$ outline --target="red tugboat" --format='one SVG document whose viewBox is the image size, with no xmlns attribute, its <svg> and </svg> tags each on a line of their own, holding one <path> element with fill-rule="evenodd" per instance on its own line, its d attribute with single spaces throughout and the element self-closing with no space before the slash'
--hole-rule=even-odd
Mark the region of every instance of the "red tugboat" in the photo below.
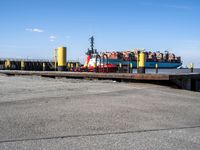
<svg viewBox="0 0 200 150">
<path fill-rule="evenodd" d="M 94 39 L 93 35 L 90 39 L 91 42 L 89 43 L 91 44 L 90 49 L 88 47 L 88 50 L 86 54 L 87 56 L 87 58 L 84 65 L 81 69 L 82 71 L 95 72 L 116 72 L 117 70 L 117 65 L 113 64 L 108 64 L 108 59 L 107 55 L 102 53 L 103 54 L 99 54 L 95 48 L 94 50 Z"/>
</svg>

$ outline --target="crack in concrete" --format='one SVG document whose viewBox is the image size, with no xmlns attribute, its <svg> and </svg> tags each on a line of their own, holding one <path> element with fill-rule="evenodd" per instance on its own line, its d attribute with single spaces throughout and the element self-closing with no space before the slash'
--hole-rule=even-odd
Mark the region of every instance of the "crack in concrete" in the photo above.
<svg viewBox="0 0 200 150">
<path fill-rule="evenodd" d="M 17 142 L 30 141 L 46 140 L 57 139 L 71 138 L 88 137 L 96 136 L 111 135 L 117 135 L 128 134 L 133 133 L 131 134 L 138 133 L 152 132 L 163 131 L 178 130 L 191 129 L 200 128 L 200 126 L 191 126 L 189 127 L 185 127 L 169 128 L 153 129 L 142 130 L 128 131 L 111 132 L 103 133 L 86 134 L 74 135 L 58 136 L 46 137 L 36 138 L 32 138 L 16 139 L 0 140 L 0 144 L 5 143 Z"/>
</svg>

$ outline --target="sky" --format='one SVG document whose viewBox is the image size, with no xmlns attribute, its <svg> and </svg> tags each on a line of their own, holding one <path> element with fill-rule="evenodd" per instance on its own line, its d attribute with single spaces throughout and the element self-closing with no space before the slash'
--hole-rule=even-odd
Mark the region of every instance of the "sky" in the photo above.
<svg viewBox="0 0 200 150">
<path fill-rule="evenodd" d="M 182 57 L 183 66 L 188 66 L 192 61 L 196 67 L 200 67 L 200 0 L 0 0 L 0 58 L 19 58 L 42 59 L 53 59 L 54 55 L 54 49 L 61 46 L 66 46 L 68 49 L 67 60 L 79 60 L 84 63 L 86 51 L 89 46 L 89 37 L 95 36 L 95 47 L 99 52 L 108 51 L 115 51 L 132 50 L 135 48 L 140 48 L 152 51 L 159 51 L 163 52 L 166 50 Z"/>
</svg>

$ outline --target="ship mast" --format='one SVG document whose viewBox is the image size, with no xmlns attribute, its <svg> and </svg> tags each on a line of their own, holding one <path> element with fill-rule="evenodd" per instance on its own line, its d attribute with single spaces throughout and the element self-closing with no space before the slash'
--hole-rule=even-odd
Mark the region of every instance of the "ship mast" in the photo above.
<svg viewBox="0 0 200 150">
<path fill-rule="evenodd" d="M 93 35 L 90 39 L 89 37 L 90 43 L 90 48 L 88 48 L 88 52 L 87 50 L 86 55 L 92 55 L 97 54 L 97 50 L 95 49 L 94 48 L 94 38 Z"/>
<path fill-rule="evenodd" d="M 93 55 L 95 53 L 94 48 L 94 37 L 93 36 L 89 39 L 91 40 L 90 44 L 91 42 L 91 51 Z"/>
</svg>

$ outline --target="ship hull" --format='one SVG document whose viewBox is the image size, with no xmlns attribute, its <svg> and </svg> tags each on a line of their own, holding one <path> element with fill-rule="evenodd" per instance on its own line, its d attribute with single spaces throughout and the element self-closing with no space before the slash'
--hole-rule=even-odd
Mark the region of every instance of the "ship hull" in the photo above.
<svg viewBox="0 0 200 150">
<path fill-rule="evenodd" d="M 145 63 L 145 68 L 155 68 L 156 64 L 158 64 L 158 67 L 161 68 L 167 68 L 165 69 L 172 68 L 177 68 L 183 65 L 182 64 L 181 62 L 154 62 L 152 61 L 150 62 L 151 61 Z M 109 64 L 119 65 L 121 63 L 123 65 L 129 65 L 130 63 L 130 61 L 126 61 L 115 59 L 108 59 L 108 64 Z M 137 61 L 131 61 L 133 68 L 137 68 Z"/>
</svg>

